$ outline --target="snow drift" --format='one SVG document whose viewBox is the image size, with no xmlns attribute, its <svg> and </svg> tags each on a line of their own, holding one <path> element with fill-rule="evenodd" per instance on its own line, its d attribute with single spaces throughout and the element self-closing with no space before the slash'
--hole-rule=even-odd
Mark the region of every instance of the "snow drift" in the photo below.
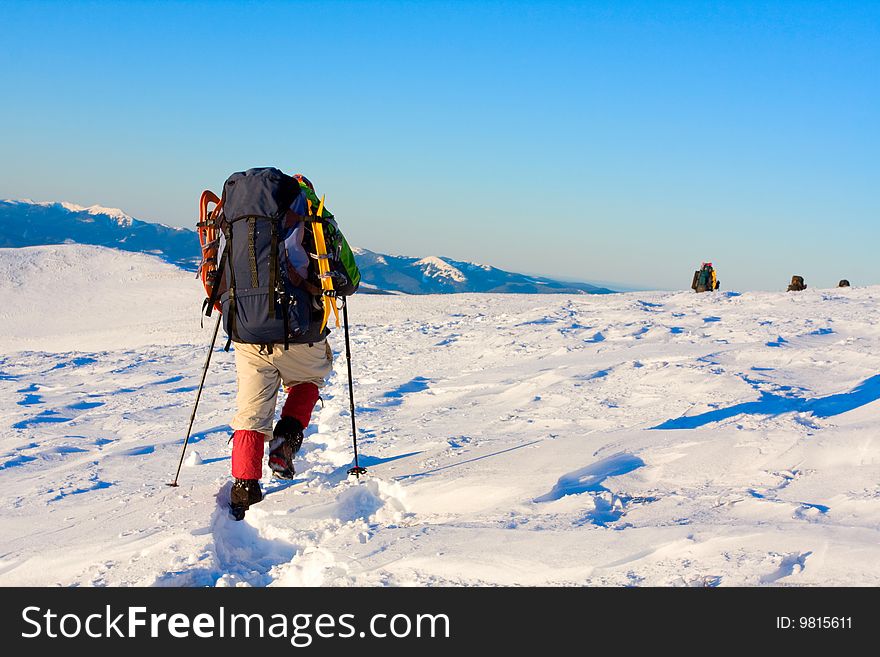
<svg viewBox="0 0 880 657">
<path fill-rule="evenodd" d="M 164 344 L 198 340 L 200 336 L 198 298 L 205 295 L 201 284 L 193 275 L 152 256 L 96 246 L 72 244 L 0 250 L 0 325 L 0 352 L 25 349 L 84 350 L 97 351 L 105 349 L 133 348 L 148 344 Z"/>
</svg>

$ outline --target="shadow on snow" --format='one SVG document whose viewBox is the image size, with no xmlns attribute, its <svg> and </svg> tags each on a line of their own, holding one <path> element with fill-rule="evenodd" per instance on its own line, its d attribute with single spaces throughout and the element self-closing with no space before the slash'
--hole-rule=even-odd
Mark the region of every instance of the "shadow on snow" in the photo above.
<svg viewBox="0 0 880 657">
<path fill-rule="evenodd" d="M 728 408 L 713 410 L 698 415 L 671 419 L 651 428 L 658 430 L 683 429 L 693 429 L 734 417 L 741 414 L 775 416 L 790 412 L 812 413 L 816 418 L 827 418 L 839 415 L 871 403 L 880 399 L 880 374 L 867 379 L 848 392 L 811 399 L 794 396 L 782 396 L 762 391 L 759 400 L 737 404 Z"/>
</svg>

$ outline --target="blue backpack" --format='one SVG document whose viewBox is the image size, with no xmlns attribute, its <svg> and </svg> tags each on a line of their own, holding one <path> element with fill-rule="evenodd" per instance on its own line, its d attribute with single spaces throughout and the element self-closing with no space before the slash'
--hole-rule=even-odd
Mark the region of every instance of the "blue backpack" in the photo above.
<svg viewBox="0 0 880 657">
<path fill-rule="evenodd" d="M 226 242 L 218 267 L 219 278 L 206 305 L 209 316 L 216 300 L 221 304 L 224 328 L 229 338 L 226 347 L 228 351 L 231 342 L 269 345 L 283 343 L 287 347 L 291 338 L 305 333 L 309 328 L 313 295 L 321 295 L 321 290 L 285 265 L 286 259 L 282 253 L 284 233 L 292 222 L 308 219 L 290 212 L 291 205 L 302 192 L 298 181 L 275 168 L 257 168 L 232 174 L 225 182 L 220 206 L 223 210 L 216 221 Z"/>
</svg>

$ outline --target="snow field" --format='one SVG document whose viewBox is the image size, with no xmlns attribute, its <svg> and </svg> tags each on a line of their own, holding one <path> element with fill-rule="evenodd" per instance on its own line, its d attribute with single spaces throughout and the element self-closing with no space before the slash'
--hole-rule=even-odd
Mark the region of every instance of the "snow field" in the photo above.
<svg viewBox="0 0 880 657">
<path fill-rule="evenodd" d="M 218 339 L 178 489 L 164 486 L 173 477 L 213 326 L 199 327 L 200 287 L 191 275 L 149 257 L 75 245 L 0 250 L 0 404 L 0 475 L 2 479 L 0 567 L 1 585 L 252 585 L 419 586 L 434 585 L 877 585 L 880 578 L 880 446 L 875 438 L 880 387 L 880 331 L 876 319 L 879 288 L 739 293 L 650 292 L 602 296 L 520 295 L 354 296 L 350 302 L 359 448 L 369 474 L 359 482 L 350 480 L 351 441 L 343 331 L 332 332 L 335 367 L 309 428 L 292 483 L 263 479 L 266 498 L 238 524 L 228 517 L 229 422 L 235 403 L 235 364 Z M 66 288 L 56 286 L 61 265 Z"/>
</svg>

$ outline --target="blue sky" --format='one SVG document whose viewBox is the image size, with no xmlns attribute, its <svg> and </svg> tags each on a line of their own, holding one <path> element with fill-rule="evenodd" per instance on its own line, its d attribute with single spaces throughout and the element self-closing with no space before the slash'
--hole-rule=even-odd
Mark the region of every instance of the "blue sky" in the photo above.
<svg viewBox="0 0 880 657">
<path fill-rule="evenodd" d="M 445 255 L 515 270 L 583 280 L 609 280 L 649 287 L 685 289 L 701 260 L 712 259 L 727 289 L 780 289 L 795 272 L 818 288 L 848 277 L 855 284 L 880 283 L 877 262 L 880 210 L 880 2 L 588 2 L 568 3 L 464 2 L 115 2 L 3 2 L 0 48 L 0 196 L 118 206 L 138 218 L 192 226 L 201 189 L 219 189 L 229 172 L 267 164 L 311 176 L 353 244 L 379 251 L 409 255 Z"/>
</svg>

